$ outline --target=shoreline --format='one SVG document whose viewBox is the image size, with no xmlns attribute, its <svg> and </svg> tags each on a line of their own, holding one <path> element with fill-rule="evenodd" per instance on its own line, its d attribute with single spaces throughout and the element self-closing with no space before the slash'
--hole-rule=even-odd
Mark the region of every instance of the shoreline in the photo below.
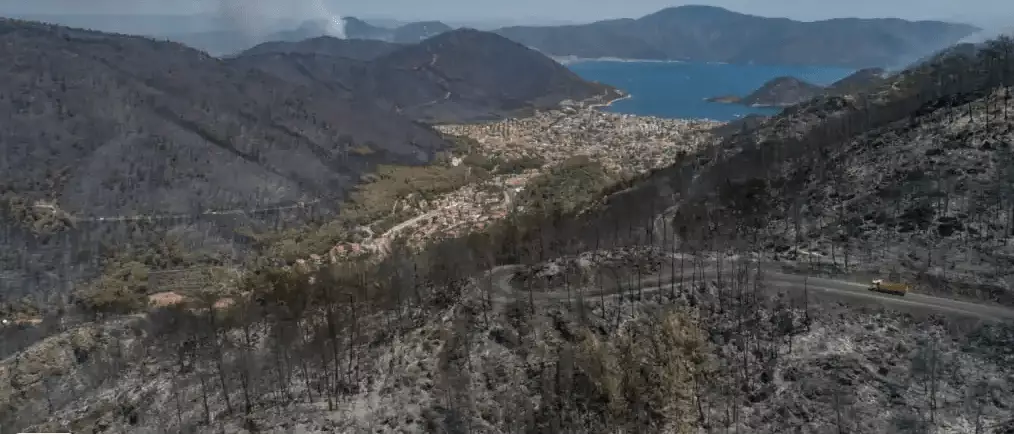
<svg viewBox="0 0 1014 434">
<path fill-rule="evenodd" d="M 626 58 L 610 57 L 588 58 L 573 56 L 549 56 L 555 61 L 563 65 L 567 65 L 586 62 L 607 62 L 630 63 L 687 63 L 687 60 L 663 59 L 646 59 Z"/>
<path fill-rule="evenodd" d="M 621 113 L 613 113 L 616 114 L 620 114 L 638 117 L 647 118 L 674 120 L 694 121 L 711 122 L 722 124 L 726 124 L 733 121 L 732 120 L 726 121 L 720 121 L 708 118 L 681 118 L 661 116 Z M 614 102 L 632 98 L 632 94 L 624 94 L 619 97 L 604 103 L 598 103 L 585 106 L 588 109 L 595 110 L 611 106 Z"/>
<path fill-rule="evenodd" d="M 632 98 L 632 95 L 628 94 L 625 94 L 621 96 L 604 103 L 591 104 L 587 107 L 590 109 L 598 109 L 611 106 L 615 102 L 623 100 Z"/>
</svg>

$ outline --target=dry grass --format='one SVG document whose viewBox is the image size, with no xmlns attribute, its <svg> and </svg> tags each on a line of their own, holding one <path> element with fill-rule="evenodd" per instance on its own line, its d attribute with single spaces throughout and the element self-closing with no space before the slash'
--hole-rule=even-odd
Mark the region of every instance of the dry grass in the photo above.
<svg viewBox="0 0 1014 434">
<path fill-rule="evenodd" d="M 289 263 L 315 255 L 323 254 L 339 243 L 353 241 L 357 238 L 354 229 L 358 226 L 370 226 L 375 233 L 381 233 L 409 216 L 402 209 L 406 201 L 430 201 L 443 194 L 450 192 L 487 177 L 488 171 L 465 164 L 454 167 L 449 165 L 409 166 L 382 165 L 361 185 L 354 191 L 344 205 L 339 218 L 309 230 L 303 229 L 287 231 L 265 238 L 265 255 Z"/>
<path fill-rule="evenodd" d="M 371 182 L 361 186 L 351 195 L 345 214 L 344 220 L 360 224 L 372 222 L 396 211 L 394 206 L 398 200 L 410 195 L 417 195 L 425 200 L 460 188 L 472 181 L 470 168 L 466 166 L 449 167 L 445 166 L 422 166 L 418 167 L 384 165 L 377 167 L 377 171 L 371 178 Z"/>
</svg>

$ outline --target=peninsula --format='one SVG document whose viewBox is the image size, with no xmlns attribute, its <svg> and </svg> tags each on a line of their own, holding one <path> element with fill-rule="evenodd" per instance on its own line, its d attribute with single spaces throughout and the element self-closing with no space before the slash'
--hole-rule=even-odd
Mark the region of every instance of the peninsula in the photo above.
<svg viewBox="0 0 1014 434">
<path fill-rule="evenodd" d="M 737 104 L 755 107 L 786 107 L 801 103 L 820 96 L 841 95 L 856 93 L 871 88 L 884 81 L 887 72 L 881 68 L 865 68 L 857 71 L 852 74 L 825 87 L 810 83 L 794 77 L 778 77 L 769 81 L 753 92 L 745 96 L 725 95 L 709 98 L 705 101 L 720 103 Z"/>
</svg>

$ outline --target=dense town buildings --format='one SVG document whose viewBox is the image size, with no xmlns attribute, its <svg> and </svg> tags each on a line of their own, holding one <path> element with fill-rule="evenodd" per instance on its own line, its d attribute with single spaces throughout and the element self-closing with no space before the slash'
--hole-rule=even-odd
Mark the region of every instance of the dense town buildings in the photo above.
<svg viewBox="0 0 1014 434">
<path fill-rule="evenodd" d="M 528 182 L 546 170 L 572 157 L 583 156 L 601 162 L 608 172 L 618 178 L 637 174 L 674 164 L 680 155 L 695 152 L 713 141 L 713 137 L 708 131 L 721 123 L 712 121 L 656 118 L 604 112 L 593 106 L 582 104 L 566 104 L 558 110 L 539 112 L 529 118 L 511 119 L 488 123 L 438 126 L 438 130 L 446 134 L 471 138 L 479 147 L 470 152 L 498 161 L 508 161 L 526 158 L 536 159 L 542 163 L 541 167 L 529 168 L 518 173 L 500 174 L 467 185 L 429 201 L 413 201 L 408 214 L 415 216 L 360 244 L 336 247 L 331 256 L 335 259 L 355 251 L 366 253 L 385 250 L 387 243 L 395 237 L 405 237 L 411 245 L 418 246 L 433 238 L 454 236 L 484 228 L 492 222 L 507 215 L 513 205 L 512 197 L 524 189 Z M 462 164 L 460 157 L 451 164 Z"/>
</svg>

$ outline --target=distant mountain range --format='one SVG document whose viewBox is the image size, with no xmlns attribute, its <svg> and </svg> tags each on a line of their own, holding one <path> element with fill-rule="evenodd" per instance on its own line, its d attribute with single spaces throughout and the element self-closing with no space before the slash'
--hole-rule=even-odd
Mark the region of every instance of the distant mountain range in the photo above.
<svg viewBox="0 0 1014 434">
<path fill-rule="evenodd" d="M 769 81 L 753 92 L 743 97 L 733 96 L 723 96 L 707 99 L 713 102 L 731 103 L 757 107 L 788 107 L 821 96 L 832 96 L 852 93 L 866 89 L 871 89 L 885 80 L 886 72 L 883 68 L 864 68 L 826 87 L 809 83 L 794 77 L 778 77 Z"/>
<path fill-rule="evenodd" d="M 291 82 L 327 88 L 348 98 L 369 98 L 384 106 L 416 120 L 431 122 L 457 122 L 494 119 L 554 106 L 566 99 L 584 99 L 612 92 L 609 87 L 584 81 L 568 69 L 535 51 L 495 34 L 467 29 L 448 31 L 417 44 L 398 44 L 379 41 L 319 37 L 295 43 L 273 42 L 257 46 L 231 59 L 232 63 L 266 71 Z"/>
<path fill-rule="evenodd" d="M 402 44 L 416 43 L 433 36 L 452 30 L 453 28 L 439 21 L 431 21 L 407 23 L 393 28 L 376 25 L 354 17 L 344 17 L 342 20 L 344 27 L 340 29 L 336 28 L 334 23 L 324 20 L 316 20 L 306 21 L 294 28 L 256 36 L 229 30 L 220 30 L 166 35 L 165 38 L 197 48 L 216 56 L 230 56 L 265 42 L 297 42 L 322 36 L 342 37 L 349 39 L 374 40 Z"/>
<path fill-rule="evenodd" d="M 344 18 L 345 27 L 344 32 L 346 37 L 352 39 L 374 39 L 397 43 L 415 43 L 453 29 L 449 26 L 439 21 L 428 21 L 408 23 L 394 28 L 376 26 L 353 17 Z"/>
<path fill-rule="evenodd" d="M 250 58 L 261 55 L 315 55 L 336 57 L 359 61 L 369 61 L 407 45 L 387 42 L 378 40 L 360 39 L 344 39 L 327 36 L 319 36 L 295 42 L 285 41 L 265 42 L 240 53 L 230 59 Z"/>
<path fill-rule="evenodd" d="M 582 58 L 612 58 L 772 64 L 794 64 L 853 67 L 894 66 L 900 59 L 927 54 L 954 43 L 980 30 L 974 26 L 934 21 L 913 22 L 897 19 L 858 19 L 852 18 L 805 22 L 740 14 L 722 8 L 706 6 L 682 6 L 667 9 L 636 19 L 617 19 L 579 25 L 537 27 L 525 26 L 501 28 L 497 33 L 553 56 L 574 56 Z"/>
<path fill-rule="evenodd" d="M 848 18 L 809 22 L 747 15 L 712 6 L 682 6 L 665 9 L 637 19 L 616 19 L 584 24 L 504 27 L 492 31 L 554 57 L 605 58 L 798 65 L 842 66 L 855 68 L 895 66 L 925 56 L 981 31 L 972 25 L 933 21 L 907 21 L 899 19 L 864 19 Z M 334 24 L 326 20 L 308 21 L 293 29 L 253 37 L 229 31 L 216 31 L 170 35 L 168 38 L 209 52 L 214 55 L 232 55 L 265 41 L 298 41 L 325 35 L 399 43 L 415 43 L 451 30 L 452 26 L 440 21 L 403 23 L 391 22 L 371 22 L 353 17 L 344 17 L 344 31 L 333 28 Z"/>
</svg>

